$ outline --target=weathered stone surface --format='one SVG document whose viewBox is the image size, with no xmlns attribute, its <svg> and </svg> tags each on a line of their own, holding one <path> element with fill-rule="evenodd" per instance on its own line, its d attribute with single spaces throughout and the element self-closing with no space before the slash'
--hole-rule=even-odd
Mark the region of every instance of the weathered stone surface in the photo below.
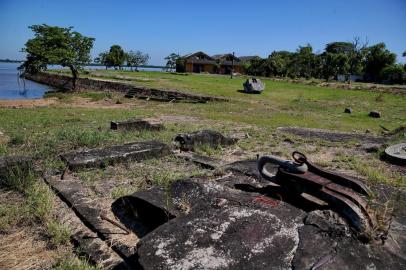
<svg viewBox="0 0 406 270">
<path fill-rule="evenodd" d="M 71 234 L 71 238 L 76 245 L 80 247 L 81 251 L 86 255 L 90 262 L 104 269 L 129 269 L 130 267 L 115 251 L 111 249 L 110 245 L 98 237 L 97 233 L 90 230 L 67 204 L 56 196 L 53 205 L 55 210 L 56 218 L 60 223 L 69 228 Z M 48 179 L 53 176 L 46 174 L 46 178 Z"/>
<path fill-rule="evenodd" d="M 315 138 L 333 142 L 352 141 L 354 140 L 371 143 L 384 143 L 387 139 L 383 137 L 379 137 L 367 134 L 352 133 L 342 132 L 338 132 L 329 130 L 317 129 L 306 128 L 292 127 L 280 127 L 276 130 L 293 134 L 297 136 L 301 136 L 309 138 Z"/>
<path fill-rule="evenodd" d="M 8 179 L 13 174 L 17 176 L 21 176 L 28 173 L 32 166 L 32 160 L 30 157 L 20 156 L 2 156 L 4 157 L 0 157 L 0 186 L 3 185 L 7 185 Z"/>
<path fill-rule="evenodd" d="M 131 119 L 133 120 L 119 121 L 112 121 L 111 124 L 111 129 L 116 130 L 142 130 L 159 131 L 164 129 L 164 125 L 161 123 L 146 119 Z"/>
<path fill-rule="evenodd" d="M 79 91 L 89 90 L 96 91 L 109 91 L 125 93 L 129 97 L 137 97 L 147 99 L 151 99 L 159 101 L 181 101 L 197 103 L 204 103 L 214 101 L 225 102 L 229 100 L 219 97 L 204 96 L 195 94 L 184 93 L 179 91 L 174 90 L 156 89 L 143 87 L 139 87 L 124 83 L 118 82 L 84 78 L 78 78 L 76 82 L 76 90 Z M 70 90 L 72 87 L 72 78 L 68 76 L 46 73 L 38 73 L 36 74 L 25 74 L 25 78 L 30 80 L 49 85 L 57 88 Z"/>
<path fill-rule="evenodd" d="M 404 220 L 394 225 L 389 237 L 395 240 L 384 245 L 376 244 L 365 245 L 355 238 L 346 222 L 334 212 L 323 206 L 308 203 L 277 186 L 267 185 L 263 180 L 256 178 L 253 172 L 254 161 L 240 161 L 225 167 L 224 175 L 213 179 L 204 176 L 175 181 L 164 195 L 161 191 L 157 193 L 158 203 L 151 189 L 147 196 L 136 194 L 135 197 L 143 197 L 141 205 L 150 203 L 174 216 L 164 221 L 157 227 L 142 238 L 138 245 L 138 262 L 142 269 L 405 269 L 404 251 L 406 246 L 404 234 L 405 230 Z M 129 208 L 136 207 L 137 202 L 132 202 Z M 271 174 L 277 169 L 270 167 Z M 153 215 L 158 212 L 150 211 Z M 165 197 L 166 203 L 162 202 Z"/>
<path fill-rule="evenodd" d="M 211 181 L 207 179 L 198 179 L 175 182 L 171 189 L 171 203 L 175 205 L 189 204 L 190 212 L 184 213 L 164 224 L 143 238 L 138 247 L 139 263 L 145 269 L 268 269 L 272 268 L 285 269 L 289 267 L 298 243 L 298 229 L 304 216 L 304 212 L 289 205 L 282 203 L 277 207 L 273 207 L 256 199 L 259 194 L 245 192 L 231 187 L 233 183 L 249 183 L 253 180 L 241 175 L 227 175 L 222 180 Z M 222 184 L 227 182 L 227 186 Z"/>
<path fill-rule="evenodd" d="M 377 111 L 371 111 L 369 114 L 370 117 L 375 118 L 381 118 L 381 113 Z"/>
<path fill-rule="evenodd" d="M 169 147 L 161 142 L 155 141 L 147 141 L 145 142 L 138 142 L 101 148 L 62 154 L 61 157 L 67 164 L 71 170 L 74 170 L 86 167 L 102 167 L 119 162 L 129 160 L 141 161 L 146 159 L 163 157 L 170 153 Z"/>
<path fill-rule="evenodd" d="M 351 114 L 352 112 L 352 108 L 345 108 L 344 113 L 348 113 Z"/>
<path fill-rule="evenodd" d="M 259 79 L 255 78 L 252 78 L 248 79 L 243 83 L 244 91 L 248 93 L 261 93 L 265 88 L 265 84 Z"/>
<path fill-rule="evenodd" d="M 234 144 L 238 141 L 234 138 L 227 138 L 220 133 L 216 131 L 210 130 L 201 130 L 203 131 L 198 131 L 191 133 L 182 134 L 178 134 L 174 139 L 177 144 L 178 142 L 179 148 L 183 151 L 193 151 L 196 146 L 201 145 L 207 145 L 211 147 L 226 146 Z"/>
</svg>

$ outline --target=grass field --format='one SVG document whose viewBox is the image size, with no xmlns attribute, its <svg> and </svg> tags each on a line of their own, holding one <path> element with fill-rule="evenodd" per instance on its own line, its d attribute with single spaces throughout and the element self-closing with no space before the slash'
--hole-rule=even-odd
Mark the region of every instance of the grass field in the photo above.
<svg viewBox="0 0 406 270">
<path fill-rule="evenodd" d="M 177 89 L 182 91 L 230 98 L 233 101 L 226 105 L 219 103 L 195 106 L 193 111 L 189 111 L 189 105 L 184 105 L 177 106 L 177 111 L 197 116 L 219 120 L 227 120 L 270 127 L 291 125 L 307 127 L 318 127 L 350 131 L 354 130 L 361 131 L 368 129 L 375 131 L 380 131 L 379 124 L 391 129 L 406 123 L 406 96 L 356 90 L 342 90 L 268 80 L 264 80 L 266 85 L 266 90 L 260 95 L 249 95 L 239 92 L 245 79 L 241 77 L 232 79 L 226 76 L 199 74 L 187 75 L 159 72 L 102 71 L 93 71 L 82 76 L 119 81 L 135 85 L 168 89 Z M 383 116 L 380 120 L 369 118 L 368 114 L 372 110 L 381 111 Z M 343 113 L 345 107 L 351 107 L 355 111 L 351 115 Z"/>
<path fill-rule="evenodd" d="M 241 94 L 243 77 L 233 78 L 210 75 L 185 75 L 157 72 L 94 71 L 80 76 L 124 82 L 135 85 L 177 90 L 208 95 L 228 97 L 231 101 L 199 104 L 158 102 L 124 98 L 122 94 L 97 92 L 83 93 L 59 93 L 48 95 L 43 105 L 40 100 L 32 105 L 19 105 L 19 101 L 0 104 L 0 156 L 18 154 L 29 155 L 35 157 L 35 165 L 39 170 L 64 169 L 58 155 L 67 151 L 152 139 L 157 139 L 169 144 L 178 133 L 211 128 L 227 135 L 248 134 L 231 149 L 198 149 L 202 153 L 216 157 L 234 159 L 255 158 L 256 154 L 273 153 L 287 158 L 293 149 L 305 152 L 320 165 L 362 177 L 371 184 L 382 183 L 406 189 L 406 176 L 394 171 L 379 159 L 379 153 L 368 154 L 352 151 L 357 142 L 342 142 L 334 143 L 297 137 L 277 132 L 275 127 L 292 126 L 319 128 L 364 133 L 368 130 L 377 135 L 381 133 L 380 125 L 390 129 L 406 125 L 406 95 L 399 95 L 357 90 L 344 90 L 265 80 L 266 88 L 262 95 Z M 44 239 L 58 250 L 66 245 L 67 232 L 62 225 L 57 224 L 52 214 L 52 194 L 42 185 L 33 181 L 24 188 L 16 191 L 9 187 L 0 191 L 0 235 L 10 235 L 23 226 L 36 226 Z M 100 170 L 87 170 L 76 175 L 90 186 L 97 187 L 98 181 L 116 179 L 117 185 L 109 194 L 113 199 L 145 187 L 144 175 L 150 176 L 152 185 L 165 185 L 176 179 L 202 173 L 197 167 L 187 171 L 184 164 L 168 159 L 164 160 L 153 160 L 144 167 L 133 167 L 130 173 L 118 166 Z M 127 119 L 137 117 L 152 117 L 161 118 L 167 128 L 159 132 L 138 131 L 132 132 L 116 132 L 109 129 L 110 121 Z M 57 259 L 53 267 L 60 269 L 88 268 L 87 263 L 70 256 Z M 11 198 L 10 192 L 19 198 L 11 208 L 6 208 L 2 205 Z M 382 112 L 382 118 L 376 119 L 367 116 L 372 109 Z M 127 179 L 136 179 L 136 185 L 126 188 Z M 353 108 L 353 114 L 344 114 L 345 107 Z M 394 141 L 406 140 L 404 133 Z M 0 267 L 2 251 L 0 247 Z"/>
</svg>

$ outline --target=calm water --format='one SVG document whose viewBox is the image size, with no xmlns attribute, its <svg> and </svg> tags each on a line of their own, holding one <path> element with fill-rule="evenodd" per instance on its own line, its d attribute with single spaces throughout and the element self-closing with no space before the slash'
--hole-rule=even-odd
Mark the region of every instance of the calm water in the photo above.
<svg viewBox="0 0 406 270">
<path fill-rule="evenodd" d="M 18 72 L 17 67 L 21 64 L 17 63 L 0 63 L 0 99 L 33 99 L 42 97 L 46 91 L 52 90 L 52 88 L 48 86 L 40 84 L 27 80 L 22 79 L 18 77 Z"/>
<path fill-rule="evenodd" d="M 22 79 L 18 77 L 18 72 L 17 68 L 21 63 L 0 63 L 0 99 L 30 99 L 41 98 L 46 91 L 54 90 L 49 86 Z M 139 68 L 139 70 L 146 71 L 163 71 L 159 68 Z M 90 66 L 85 69 L 105 69 L 104 67 L 100 66 Z M 57 66 L 50 66 L 49 69 L 59 69 L 63 67 Z"/>
</svg>

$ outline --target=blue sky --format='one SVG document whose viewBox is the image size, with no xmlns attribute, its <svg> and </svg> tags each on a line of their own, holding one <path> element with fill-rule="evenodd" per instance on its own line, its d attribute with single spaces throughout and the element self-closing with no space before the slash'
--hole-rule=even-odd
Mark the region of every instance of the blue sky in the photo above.
<svg viewBox="0 0 406 270">
<path fill-rule="evenodd" d="M 172 52 L 183 54 L 201 50 L 211 54 L 223 53 L 235 51 L 237 55 L 257 55 L 265 57 L 275 50 L 287 50 L 294 51 L 300 45 L 310 43 L 316 52 L 322 51 L 326 43 L 334 41 L 351 41 L 355 35 L 368 40 L 370 45 L 379 42 L 385 42 L 390 50 L 398 54 L 398 61 L 406 62 L 406 58 L 400 56 L 406 49 L 406 0 L 342 0 L 338 1 L 306 0 L 297 1 L 289 0 L 277 1 L 265 0 L 235 1 L 149 0 L 116 1 L 76 0 L 63 1 L 51 0 L 0 0 L 0 58 L 23 59 L 24 55 L 19 51 L 32 33 L 26 26 L 43 23 L 60 26 L 74 26 L 76 31 L 96 39 L 92 53 L 93 57 L 117 43 L 127 50 L 142 50 L 151 56 L 150 64 L 164 64 L 163 58 Z"/>
</svg>

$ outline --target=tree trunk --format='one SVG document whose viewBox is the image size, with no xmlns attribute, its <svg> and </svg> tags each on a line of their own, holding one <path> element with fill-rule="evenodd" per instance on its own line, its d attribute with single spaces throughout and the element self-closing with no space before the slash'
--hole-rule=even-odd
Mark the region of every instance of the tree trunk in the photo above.
<svg viewBox="0 0 406 270">
<path fill-rule="evenodd" d="M 78 77 L 78 73 L 77 69 L 76 69 L 72 66 L 69 67 L 72 73 L 72 90 L 74 91 L 76 88 L 76 82 Z"/>
</svg>

